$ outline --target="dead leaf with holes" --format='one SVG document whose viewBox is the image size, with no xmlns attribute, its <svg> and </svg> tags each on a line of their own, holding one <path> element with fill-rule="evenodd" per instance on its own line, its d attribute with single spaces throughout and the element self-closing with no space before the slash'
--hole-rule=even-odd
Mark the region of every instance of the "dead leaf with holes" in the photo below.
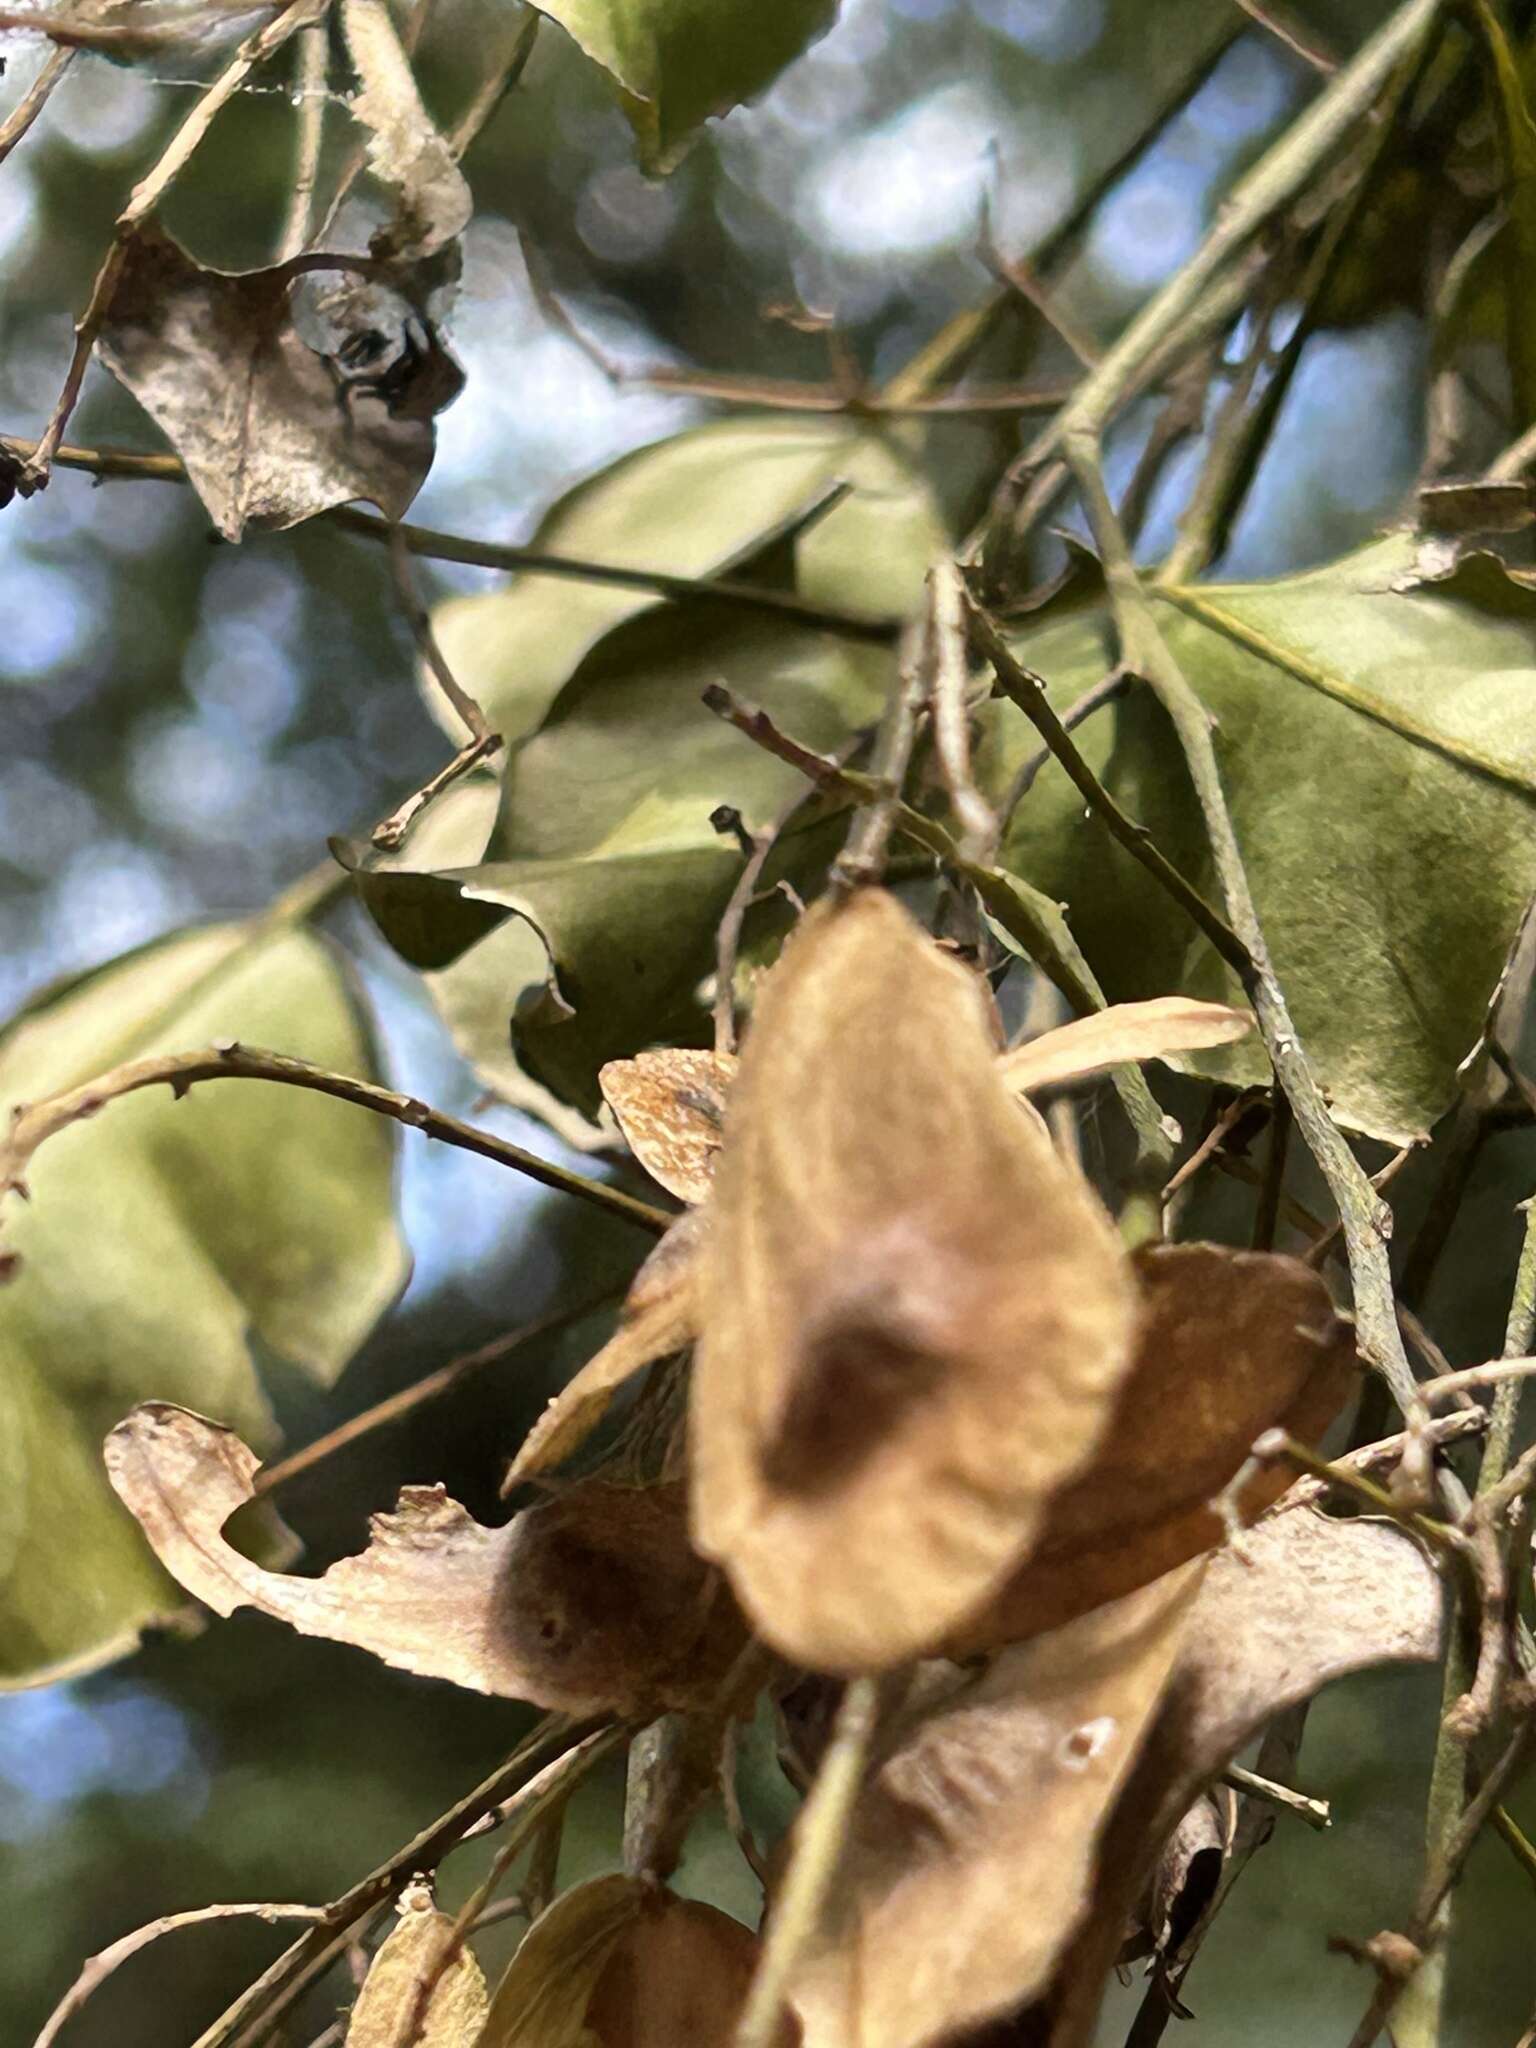
<svg viewBox="0 0 1536 2048">
<path fill-rule="evenodd" d="M 434 450 L 432 415 L 456 395 L 463 378 L 424 317 L 393 292 L 395 332 L 353 331 L 345 339 L 383 350 L 393 364 L 387 374 L 363 376 L 302 334 L 294 316 L 293 289 L 302 272 L 292 263 L 240 274 L 203 268 L 162 231 L 148 224 L 129 240 L 98 344 L 101 359 L 165 432 L 218 531 L 237 541 L 248 526 L 280 531 L 339 504 L 368 500 L 392 520 L 403 517 L 430 468 Z"/>
<path fill-rule="evenodd" d="M 981 985 L 884 893 L 871 890 L 808 911 L 762 988 L 734 1087 L 699 1260 L 699 1331 L 691 1396 L 689 1445 L 695 1544 L 723 1565 L 757 1632 L 794 1663 L 844 1673 L 890 1668 L 930 1649 L 1001 1586 L 1035 1537 L 1047 1501 L 1093 1454 L 1133 1348 L 1137 1301 L 1129 1266 L 1097 1198 L 1057 1157 L 1040 1120 L 1022 1116 L 999 1075 Z"/>
<path fill-rule="evenodd" d="M 232 1431 L 167 1403 L 137 1407 L 106 1439 L 108 1475 L 165 1566 L 191 1594 L 222 1616 L 248 1605 L 304 1633 L 354 1645 L 401 1670 L 571 1713 L 645 1714 L 711 1704 L 746 1638 L 721 1578 L 689 1548 L 684 1490 L 679 1483 L 632 1487 L 589 1478 L 493 1528 L 480 1525 L 440 1487 L 406 1487 L 393 1513 L 372 1517 L 369 1547 L 312 1580 L 263 1570 L 224 1541 L 223 1524 L 253 1497 L 258 1460 Z"/>
<path fill-rule="evenodd" d="M 462 1945 L 444 1967 L 440 1961 L 453 1933 L 454 1919 L 435 1909 L 430 1888 L 426 1883 L 413 1883 L 399 1898 L 396 1924 L 375 1955 L 350 2016 L 345 2037 L 346 2048 L 401 2048 L 423 1986 L 432 1972 L 439 1971 L 416 2030 L 408 2035 L 412 2048 L 477 2048 L 488 2007 L 487 1984 L 472 1950 Z"/>
<path fill-rule="evenodd" d="M 1207 1569 L 1162 1706 L 1100 1843 L 1092 1900 L 1046 1994 L 1017 2038 L 1041 2048 L 1089 2048 L 1101 2000 L 1131 1911 L 1167 1841 L 1199 1793 L 1273 1717 L 1342 1677 L 1383 1664 L 1432 1663 L 1440 1654 L 1444 1593 L 1435 1565 L 1412 1537 L 1384 1520 L 1330 1518 L 1309 1507 L 1280 1504 L 1245 1537 L 1242 1551 L 1224 1550 Z"/>
<path fill-rule="evenodd" d="M 496 1992 L 481 2040 L 481 2048 L 703 2048 L 731 2048 L 756 1962 L 759 1942 L 749 1929 L 709 1905 L 684 1899 L 642 1878 L 616 1875 L 594 1879 L 562 1895 L 531 1926 Z M 796 2034 L 786 2022 L 776 2048 L 793 2048 Z"/>
<path fill-rule="evenodd" d="M 826 1917 L 791 1975 L 787 2000 L 803 2026 L 805 2048 L 850 2048 L 857 2042 L 888 2048 L 924 2048 L 1014 2008 L 1044 1984 L 1091 1897 L 1099 1832 L 1133 1764 L 1176 1657 L 1204 1566 L 1194 1564 L 1025 1646 L 1002 1652 L 985 1673 L 900 1729 L 858 1799 Z"/>
<path fill-rule="evenodd" d="M 1026 1560 L 988 1608 L 968 1621 L 945 1646 L 950 1655 L 970 1655 L 1020 1640 L 1124 1594 L 1221 1543 L 1225 1526 L 1212 1501 L 1237 1477 L 1257 1437 L 1280 1426 L 1303 1442 L 1318 1442 L 1360 1382 L 1352 1325 L 1336 1313 L 1322 1279 L 1298 1259 L 1201 1243 L 1144 1247 L 1133 1260 L 1143 1315 L 1136 1358 L 1118 1391 L 1110 1424 L 1090 1462 L 1048 1503 L 1036 1542 Z M 1291 1474 L 1274 1463 L 1251 1475 L 1229 1511 L 1240 1522 L 1251 1522 L 1284 1492 Z"/>
</svg>

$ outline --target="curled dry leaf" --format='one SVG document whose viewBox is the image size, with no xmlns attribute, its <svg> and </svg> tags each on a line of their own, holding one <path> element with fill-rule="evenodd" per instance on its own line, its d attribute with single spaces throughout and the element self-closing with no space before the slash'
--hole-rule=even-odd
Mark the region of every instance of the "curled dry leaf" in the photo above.
<svg viewBox="0 0 1536 2048">
<path fill-rule="evenodd" d="M 1125 1962 L 1150 1952 L 1163 1959 L 1176 1954 L 1212 1903 L 1230 1852 L 1236 1805 L 1234 1796 L 1224 1789 L 1221 1797 L 1203 1791 L 1178 1822 L 1156 1862 L 1131 1935 L 1119 1958 Z"/>
<path fill-rule="evenodd" d="M 689 1213 L 672 1225 L 640 1267 L 626 1299 L 618 1329 L 605 1346 L 554 1396 L 528 1434 L 504 1481 L 503 1493 L 570 1458 L 601 1421 L 619 1387 L 642 1368 L 688 1347 L 696 1333 L 696 1259 L 703 1221 L 701 1214 Z"/>
<path fill-rule="evenodd" d="M 290 292 L 299 273 L 291 264 L 241 274 L 204 269 L 159 229 L 147 225 L 131 238 L 98 345 L 104 362 L 165 431 L 220 534 L 237 541 L 247 525 L 281 530 L 345 501 L 369 500 L 393 520 L 403 516 L 430 468 L 435 444 L 431 415 L 455 395 L 463 379 L 420 315 L 405 310 L 394 339 L 371 328 L 350 338 L 391 357 L 388 370 L 365 375 L 305 340 L 295 322 Z"/>
<path fill-rule="evenodd" d="M 1171 1833 L 1200 1791 L 1273 1717 L 1341 1677 L 1384 1663 L 1433 1662 L 1439 1654 L 1444 1594 L 1434 1565 L 1417 1543 L 1394 1524 L 1368 1519 L 1338 1520 L 1282 1503 L 1245 1536 L 1242 1554 L 1226 1550 L 1207 1570 L 1161 1710 L 1101 1842 L 1091 1910 L 1064 1956 L 1049 1991 L 1016 2036 L 1022 2048 L 1086 2048 L 1093 2038 L 1102 1991 L 1120 1945 L 1128 1914 Z"/>
<path fill-rule="evenodd" d="M 409 1886 L 398 1901 L 398 1921 L 376 1954 L 349 2019 L 345 2048 L 399 2048 L 412 2017 L 422 1984 L 438 1965 L 455 1926 L 451 1917 L 435 1910 L 429 1886 L 422 1882 Z M 469 1947 L 461 1947 L 437 1978 L 416 2031 L 409 2036 L 411 2048 L 477 2048 L 488 2007 L 487 1988 L 479 1964 Z"/>
<path fill-rule="evenodd" d="M 614 1875 L 593 1880 L 562 1895 L 530 1928 L 495 1994 L 480 2048 L 684 2048 L 730 2048 L 757 1957 L 758 1940 L 747 1928 L 711 1906 L 677 1897 L 645 1879 Z M 782 2048 L 792 2048 L 795 2032 L 787 2025 L 780 2036 Z"/>
<path fill-rule="evenodd" d="M 1250 1014 L 1222 1003 L 1175 996 L 1118 1005 L 1069 1022 L 1005 1053 L 1000 1061 L 1004 1078 L 1011 1089 L 1026 1092 L 1088 1076 L 1126 1062 L 1138 1062 L 1178 1051 L 1203 1049 L 1237 1040 L 1253 1029 Z"/>
<path fill-rule="evenodd" d="M 361 87 L 350 105 L 354 116 L 369 130 L 368 159 L 373 174 L 396 192 L 397 218 L 388 238 L 392 249 L 425 257 L 456 237 L 468 223 L 474 207 L 471 192 L 448 146 L 425 110 L 408 60 L 402 48 L 386 0 L 343 0 L 341 16 L 349 53 L 358 73 Z"/>
<path fill-rule="evenodd" d="M 1035 1548 L 994 1602 L 955 1634 L 948 1652 L 964 1656 L 1019 1640 L 1127 1592 L 1222 1542 L 1224 1522 L 1210 1503 L 1238 1474 L 1255 1440 L 1268 1428 L 1281 1426 L 1306 1443 L 1319 1439 L 1359 1383 L 1352 1325 L 1335 1313 L 1323 1280 L 1298 1259 L 1204 1244 L 1146 1247 L 1133 1259 L 1144 1309 L 1136 1361 L 1119 1388 L 1111 1424 L 1089 1464 L 1050 1500 Z M 1233 1510 L 1250 1521 L 1278 1498 L 1290 1481 L 1285 1467 L 1268 1466 L 1250 1478 Z"/>
<path fill-rule="evenodd" d="M 726 1097 L 738 1063 L 731 1055 L 686 1048 L 664 1048 L 641 1053 L 632 1059 L 609 1062 L 599 1072 L 600 1087 L 635 1158 L 665 1190 L 691 1206 L 703 1203 L 709 1192 L 723 1131 Z"/>
<path fill-rule="evenodd" d="M 996 1659 L 985 1675 L 909 1723 L 860 1795 L 829 1914 L 789 1981 L 789 2003 L 803 2025 L 806 2048 L 922 2048 L 1011 2009 L 1043 1984 L 1090 1899 L 1099 1831 L 1134 1761 L 1175 1659 L 1203 1567 L 1198 1563 Z"/>
<path fill-rule="evenodd" d="M 1038 1120 L 1022 1117 L 999 1074 L 977 979 L 941 952 L 889 895 L 867 891 L 810 910 L 763 986 L 733 1092 L 699 1264 L 700 1325 L 689 1420 L 695 1542 L 724 1565 L 758 1632 L 795 1663 L 844 1673 L 889 1668 L 929 1649 L 998 1589 L 1036 1534 L 1046 1503 L 1094 1452 L 1132 1348 L 1136 1310 L 1130 1267 L 1090 1190 L 1058 1161 Z"/>
<path fill-rule="evenodd" d="M 262 1570 L 230 1546 L 220 1533 L 229 1516 L 251 1499 L 258 1460 L 233 1432 L 170 1404 L 144 1403 L 110 1433 L 104 1449 L 109 1476 L 165 1566 L 191 1594 L 222 1616 L 248 1605 L 305 1633 L 355 1645 L 400 1669 L 567 1712 L 650 1712 L 711 1702 L 745 1637 L 720 1578 L 689 1549 L 682 1486 L 624 1487 L 594 1479 L 579 1483 L 494 1529 L 481 1526 L 439 1487 L 405 1488 L 393 1513 L 372 1517 L 369 1547 L 312 1580 Z"/>
</svg>

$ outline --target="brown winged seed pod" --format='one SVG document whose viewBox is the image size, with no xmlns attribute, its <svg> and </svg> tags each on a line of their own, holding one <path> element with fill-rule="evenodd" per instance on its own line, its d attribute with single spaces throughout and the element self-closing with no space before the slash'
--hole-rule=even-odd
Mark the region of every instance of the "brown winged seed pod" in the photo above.
<svg viewBox="0 0 1536 2048">
<path fill-rule="evenodd" d="M 848 1673 L 886 1669 L 928 1649 L 996 1590 L 1031 1543 L 1047 1501 L 1094 1451 L 1135 1345 L 1136 1291 L 1128 1261 L 1092 1191 L 1058 1159 L 1039 1120 L 1021 1113 L 998 1071 L 980 983 L 932 942 L 890 895 L 871 891 L 812 907 L 765 985 L 731 1096 L 699 1269 L 701 1324 L 690 1419 L 694 1542 L 724 1566 L 755 1627 L 780 1652 L 809 1667 Z"/>
</svg>

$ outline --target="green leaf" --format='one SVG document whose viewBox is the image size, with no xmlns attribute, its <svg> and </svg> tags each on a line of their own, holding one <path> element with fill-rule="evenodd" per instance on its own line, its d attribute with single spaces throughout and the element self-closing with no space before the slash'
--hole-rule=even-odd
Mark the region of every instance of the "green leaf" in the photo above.
<svg viewBox="0 0 1536 2048">
<path fill-rule="evenodd" d="M 1481 557 L 1435 587 L 1418 582 L 1414 539 L 1401 534 L 1322 569 L 1275 583 L 1156 591 L 1155 614 L 1185 675 L 1213 714 L 1223 778 L 1262 923 L 1301 1036 L 1343 1122 L 1395 1144 L 1422 1134 L 1451 1101 L 1457 1065 L 1472 1048 L 1525 902 L 1536 885 L 1536 597 Z M 1074 930 L 1113 1001 L 1181 991 L 1234 1000 L 1238 984 L 1170 899 L 1107 835 L 1053 762 L 1019 806 L 1005 845 L 1006 864 L 1067 904 Z M 1141 688 L 1079 729 L 1079 746 L 1108 788 L 1212 902 L 1220 893 L 1179 747 L 1151 692 Z M 1100 610 L 1047 619 L 1014 643 L 1064 706 L 1114 662 L 1113 631 Z M 987 779 L 1001 789 L 1037 738 L 1010 703 L 992 707 Z M 1192 1071 L 1228 1081 L 1259 1081 L 1268 1071 L 1261 1049 L 1249 1042 L 1190 1057 Z"/>
<path fill-rule="evenodd" d="M 663 172 L 675 165 L 703 121 L 763 92 L 783 68 L 832 25 L 837 0 L 776 0 L 774 5 L 738 7 L 721 0 L 533 0 L 540 12 L 561 25 L 589 56 L 611 73 L 621 88 L 647 170 Z"/>
<path fill-rule="evenodd" d="M 495 595 L 446 605 L 438 622 L 447 660 L 501 729 L 520 736 L 506 767 L 500 818 L 482 860 L 408 869 L 339 847 L 383 933 L 403 956 L 438 976 L 433 990 L 469 1057 L 505 1091 L 509 1017 L 518 1067 L 539 1087 L 595 1116 L 598 1067 L 650 1045 L 698 1038 L 704 1021 L 697 988 L 713 967 L 716 928 L 743 857 L 709 822 L 718 805 L 735 806 L 752 828 L 770 825 L 805 781 L 713 716 L 699 700 L 720 679 L 811 746 L 830 750 L 878 717 L 892 680 L 892 652 L 789 621 L 587 586 L 560 587 L 523 575 Z M 925 488 L 898 441 L 831 425 L 787 427 L 779 421 L 705 428 L 629 458 L 571 495 L 548 521 L 540 542 L 695 575 L 743 560 L 764 575 L 763 540 L 838 479 L 853 485 L 850 495 L 793 541 L 787 561 L 801 596 L 876 616 L 898 616 L 916 604 L 925 567 L 948 543 Z M 836 840 L 815 827 L 792 834 L 774 874 L 813 874 Z"/>
<path fill-rule="evenodd" d="M 393 1129 L 356 1108 L 287 1088 L 234 1080 L 197 1087 L 181 1102 L 159 1089 L 123 1098 L 47 1142 L 32 1164 L 30 1205 L 7 1204 L 6 1241 L 23 1260 L 0 1302 L 0 1684 L 38 1683 L 94 1667 L 132 1648 L 141 1627 L 182 1600 L 113 1496 L 101 1466 L 100 1440 L 134 1403 L 149 1396 L 187 1403 L 270 1445 L 274 1424 L 256 1377 L 252 1345 L 267 1348 L 317 1380 L 332 1381 L 400 1289 L 408 1266 L 393 1220 Z M 330 948 L 312 933 L 275 926 L 224 924 L 174 935 L 36 999 L 0 1036 L 0 1112 L 83 1082 L 130 1057 L 197 1048 L 223 1036 L 274 1045 L 329 1067 L 369 1075 L 375 1058 L 354 992 Z"/>
<path fill-rule="evenodd" d="M 758 418 L 711 423 L 633 452 L 566 493 L 543 520 L 529 545 L 542 551 L 627 568 L 705 579 L 753 561 L 768 536 L 841 480 L 853 486 L 852 495 L 800 535 L 793 548 L 799 594 L 845 611 L 879 617 L 911 605 L 913 561 L 944 544 L 902 439 L 852 431 L 843 423 Z M 448 600 L 434 611 L 434 629 L 449 666 L 510 746 L 535 731 L 568 678 L 608 631 L 657 605 L 651 592 L 522 572 L 491 592 Z M 457 742 L 462 730 L 428 678 L 428 701 Z"/>
</svg>

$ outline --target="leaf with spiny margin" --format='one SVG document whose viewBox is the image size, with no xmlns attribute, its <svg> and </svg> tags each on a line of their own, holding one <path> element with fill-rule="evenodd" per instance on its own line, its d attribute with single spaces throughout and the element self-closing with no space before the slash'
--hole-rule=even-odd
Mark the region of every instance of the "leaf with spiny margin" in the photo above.
<svg viewBox="0 0 1536 2048">
<path fill-rule="evenodd" d="M 6 1238 L 23 1260 L 0 1302 L 0 1684 L 41 1683 L 100 1664 L 135 1647 L 140 1629 L 181 1599 L 114 1500 L 99 1463 L 101 1437 L 137 1399 L 159 1394 L 199 1402 L 266 1446 L 276 1434 L 251 1353 L 259 1343 L 322 1383 L 333 1381 L 404 1284 L 409 1263 L 394 1220 L 394 1128 L 355 1107 L 289 1088 L 232 1079 L 195 1088 L 180 1102 L 162 1088 L 124 1098 L 55 1137 L 33 1162 L 30 1205 L 7 1204 Z M 86 1082 L 127 1058 L 192 1049 L 225 1037 L 275 1045 L 327 1068 L 376 1078 L 376 1056 L 355 991 L 332 948 L 312 933 L 259 922 L 213 925 L 168 937 L 34 998 L 0 1037 L 0 1112 Z"/>
<path fill-rule="evenodd" d="M 1453 1099 L 1457 1066 L 1474 1044 L 1536 873 L 1536 598 L 1485 559 L 1432 586 L 1417 581 L 1418 542 L 1401 534 L 1317 571 L 1265 584 L 1151 590 L 1156 619 L 1184 673 L 1213 716 L 1220 769 L 1260 918 L 1302 1039 L 1341 1120 L 1394 1144 L 1421 1136 Z M 1081 796 L 1053 762 L 1016 810 L 1003 862 L 1067 904 L 1075 933 L 1114 1001 L 1150 996 L 1172 987 L 1227 1001 L 1240 994 L 1235 978 L 1174 903 L 1083 809 Z M 1210 901 L 1221 893 L 1177 739 L 1149 690 L 1140 687 L 1081 727 L 1077 740 L 1094 772 Z M 1066 702 L 1114 666 L 1114 634 L 1104 611 L 1064 608 L 1016 637 L 1018 652 Z M 984 774 L 996 791 L 1036 743 L 1034 730 L 1011 703 L 992 704 Z M 1262 1048 L 1253 1041 L 1182 1057 L 1199 1075 L 1239 1084 L 1268 1078 Z"/>
</svg>

